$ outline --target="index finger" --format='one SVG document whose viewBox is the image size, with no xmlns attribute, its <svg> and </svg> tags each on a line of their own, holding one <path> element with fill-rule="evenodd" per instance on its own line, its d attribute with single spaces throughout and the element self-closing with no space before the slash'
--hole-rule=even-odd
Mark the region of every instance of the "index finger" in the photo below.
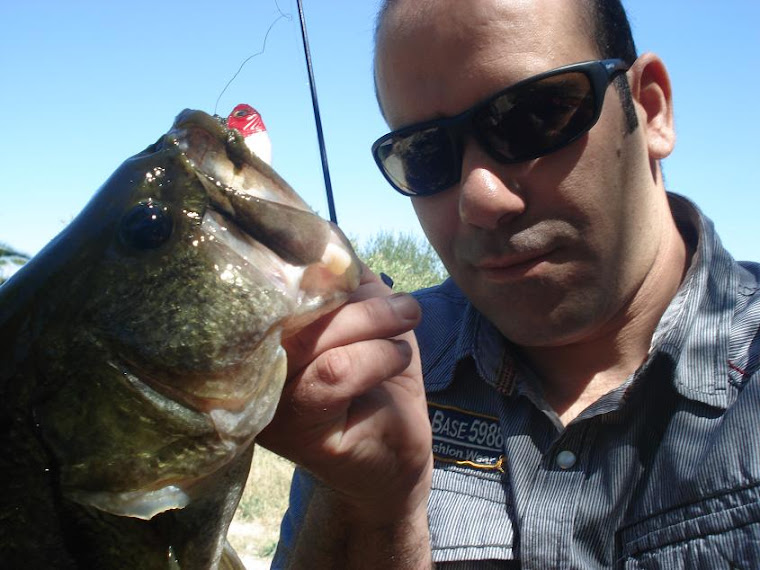
<svg viewBox="0 0 760 570">
<path fill-rule="evenodd" d="M 393 293 L 382 280 L 365 267 L 360 285 L 351 297 L 348 303 L 311 324 L 298 333 L 284 340 L 283 345 L 288 354 L 288 377 L 301 370 L 319 355 L 330 349 L 367 340 L 398 337 L 414 328 L 418 323 L 421 317 L 420 307 L 411 295 L 404 293 Z"/>
</svg>

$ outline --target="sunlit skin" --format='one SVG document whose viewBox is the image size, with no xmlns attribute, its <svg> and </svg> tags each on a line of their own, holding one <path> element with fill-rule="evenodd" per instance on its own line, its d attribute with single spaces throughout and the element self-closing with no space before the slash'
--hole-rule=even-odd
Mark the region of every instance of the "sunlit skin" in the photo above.
<svg viewBox="0 0 760 570">
<path fill-rule="evenodd" d="M 640 126 L 629 135 L 617 89 L 608 87 L 600 120 L 586 136 L 551 155 L 515 165 L 497 164 L 472 139 L 466 143 L 461 183 L 435 196 L 411 199 L 423 229 L 457 284 L 508 339 L 520 346 L 541 375 L 555 409 L 569 419 L 589 401 L 620 382 L 644 360 L 654 326 L 681 282 L 686 260 L 685 247 L 670 214 L 657 161 L 670 153 L 674 142 L 667 75 L 658 57 L 645 53 L 628 72 Z M 576 4 L 562 0 L 515 2 L 437 0 L 433 2 L 401 2 L 391 11 L 380 34 L 376 63 L 377 94 L 391 129 L 438 117 L 456 115 L 491 94 L 522 79 L 567 64 L 600 58 Z"/>
</svg>

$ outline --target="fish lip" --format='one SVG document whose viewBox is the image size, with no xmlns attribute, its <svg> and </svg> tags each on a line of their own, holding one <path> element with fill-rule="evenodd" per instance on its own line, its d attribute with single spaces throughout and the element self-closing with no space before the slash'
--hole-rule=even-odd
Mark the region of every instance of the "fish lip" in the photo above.
<svg viewBox="0 0 760 570">
<path fill-rule="evenodd" d="M 184 157 L 189 161 L 191 169 L 202 174 L 214 180 L 218 179 L 214 172 L 208 172 L 203 166 L 205 155 L 210 151 L 216 151 L 219 156 L 229 161 L 235 169 L 239 169 L 246 165 L 256 168 L 260 166 L 244 142 L 240 133 L 226 127 L 219 117 L 209 115 L 201 111 L 185 109 L 177 117 L 170 131 L 165 135 L 169 144 L 177 146 Z M 206 137 L 199 139 L 192 136 L 194 132 L 203 133 Z M 230 186 L 227 181 L 219 180 L 220 185 Z"/>
<path fill-rule="evenodd" d="M 225 156 L 236 168 L 240 169 L 245 165 L 264 171 L 265 175 L 280 178 L 270 166 L 254 155 L 245 143 L 243 136 L 237 130 L 228 128 L 224 123 L 222 118 L 216 115 L 212 116 L 202 111 L 189 109 L 184 109 L 177 117 L 168 135 L 173 142 L 179 144 L 182 133 L 188 133 L 194 129 L 204 132 L 219 145 L 219 150 L 223 150 Z M 197 163 L 194 167 L 205 174 L 213 177 L 212 173 L 205 172 Z M 182 151 L 192 162 L 197 162 L 187 154 L 187 150 L 179 146 Z"/>
<path fill-rule="evenodd" d="M 171 130 L 165 135 L 168 144 L 176 146 L 186 161 L 189 169 L 197 175 L 212 194 L 226 202 L 238 196 L 253 197 L 311 213 L 315 213 L 298 193 L 268 164 L 252 153 L 239 132 L 226 126 L 218 116 L 211 116 L 202 111 L 186 109 L 177 116 Z M 258 173 L 252 176 L 251 171 Z"/>
<path fill-rule="evenodd" d="M 176 130 L 193 127 L 197 127 L 205 131 L 215 135 L 221 140 L 229 139 L 243 148 L 247 149 L 243 142 L 241 135 L 235 131 L 226 127 L 221 118 L 215 115 L 213 116 L 199 110 L 187 109 L 183 109 L 177 116 L 170 132 Z"/>
<path fill-rule="evenodd" d="M 306 265 L 321 259 L 330 239 L 331 232 L 326 221 L 317 216 L 296 192 L 269 166 L 252 153 L 238 132 L 225 126 L 220 118 L 211 116 L 201 111 L 186 109 L 178 115 L 173 127 L 167 135 L 167 143 L 177 147 L 189 171 L 197 177 L 208 193 L 209 206 L 232 221 L 252 237 L 271 249 L 287 262 L 296 265 Z M 307 229 L 311 238 L 307 241 L 289 240 L 293 224 Z"/>
<path fill-rule="evenodd" d="M 207 191 L 207 206 L 230 220 L 240 229 L 293 267 L 308 267 L 317 263 L 326 267 L 333 276 L 339 277 L 358 261 L 349 243 L 339 228 L 317 215 L 296 191 L 269 166 L 251 152 L 239 132 L 227 128 L 219 117 L 213 117 L 201 111 L 185 109 L 177 117 L 173 127 L 166 136 L 167 144 L 176 146 L 188 170 L 195 175 Z M 309 239 L 292 239 L 297 234 Z"/>
</svg>

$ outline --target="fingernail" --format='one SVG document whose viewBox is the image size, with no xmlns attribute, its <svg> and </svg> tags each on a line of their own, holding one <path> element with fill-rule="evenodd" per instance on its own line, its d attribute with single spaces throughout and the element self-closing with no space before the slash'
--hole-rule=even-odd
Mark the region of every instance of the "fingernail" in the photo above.
<svg viewBox="0 0 760 570">
<path fill-rule="evenodd" d="M 419 304 L 417 302 L 411 295 L 404 293 L 396 293 L 387 298 L 395 313 L 400 317 L 406 320 L 415 320 L 419 318 L 420 310 Z"/>
<path fill-rule="evenodd" d="M 394 343 L 400 355 L 405 358 L 410 358 L 412 354 L 412 350 L 411 345 L 407 342 L 403 340 L 393 340 Z"/>
</svg>

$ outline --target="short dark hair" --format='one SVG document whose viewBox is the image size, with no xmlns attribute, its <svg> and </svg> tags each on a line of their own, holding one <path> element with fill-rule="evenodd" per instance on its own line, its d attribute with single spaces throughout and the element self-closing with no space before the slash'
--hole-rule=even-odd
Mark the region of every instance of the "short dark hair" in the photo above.
<svg viewBox="0 0 760 570">
<path fill-rule="evenodd" d="M 629 21 L 621 0 L 583 0 L 589 20 L 593 40 L 601 59 L 621 58 L 631 66 L 638 56 Z M 629 85 L 626 76 L 621 74 L 613 81 L 621 99 L 629 133 L 637 128 L 638 122 Z M 389 10 L 397 0 L 382 0 L 376 20 L 375 35 L 375 42 L 377 46 L 381 27 Z"/>
<path fill-rule="evenodd" d="M 631 30 L 630 24 L 621 0 L 585 0 L 593 28 L 593 37 L 600 57 L 604 59 L 619 58 L 632 65 L 637 57 L 637 52 Z"/>
<path fill-rule="evenodd" d="M 621 0 L 585 0 L 592 28 L 593 38 L 597 48 L 599 56 L 603 59 L 619 58 L 632 65 L 638 56 L 629 21 Z M 637 128 L 638 122 L 629 85 L 625 75 L 620 75 L 613 81 L 619 94 L 629 133 Z"/>
</svg>

